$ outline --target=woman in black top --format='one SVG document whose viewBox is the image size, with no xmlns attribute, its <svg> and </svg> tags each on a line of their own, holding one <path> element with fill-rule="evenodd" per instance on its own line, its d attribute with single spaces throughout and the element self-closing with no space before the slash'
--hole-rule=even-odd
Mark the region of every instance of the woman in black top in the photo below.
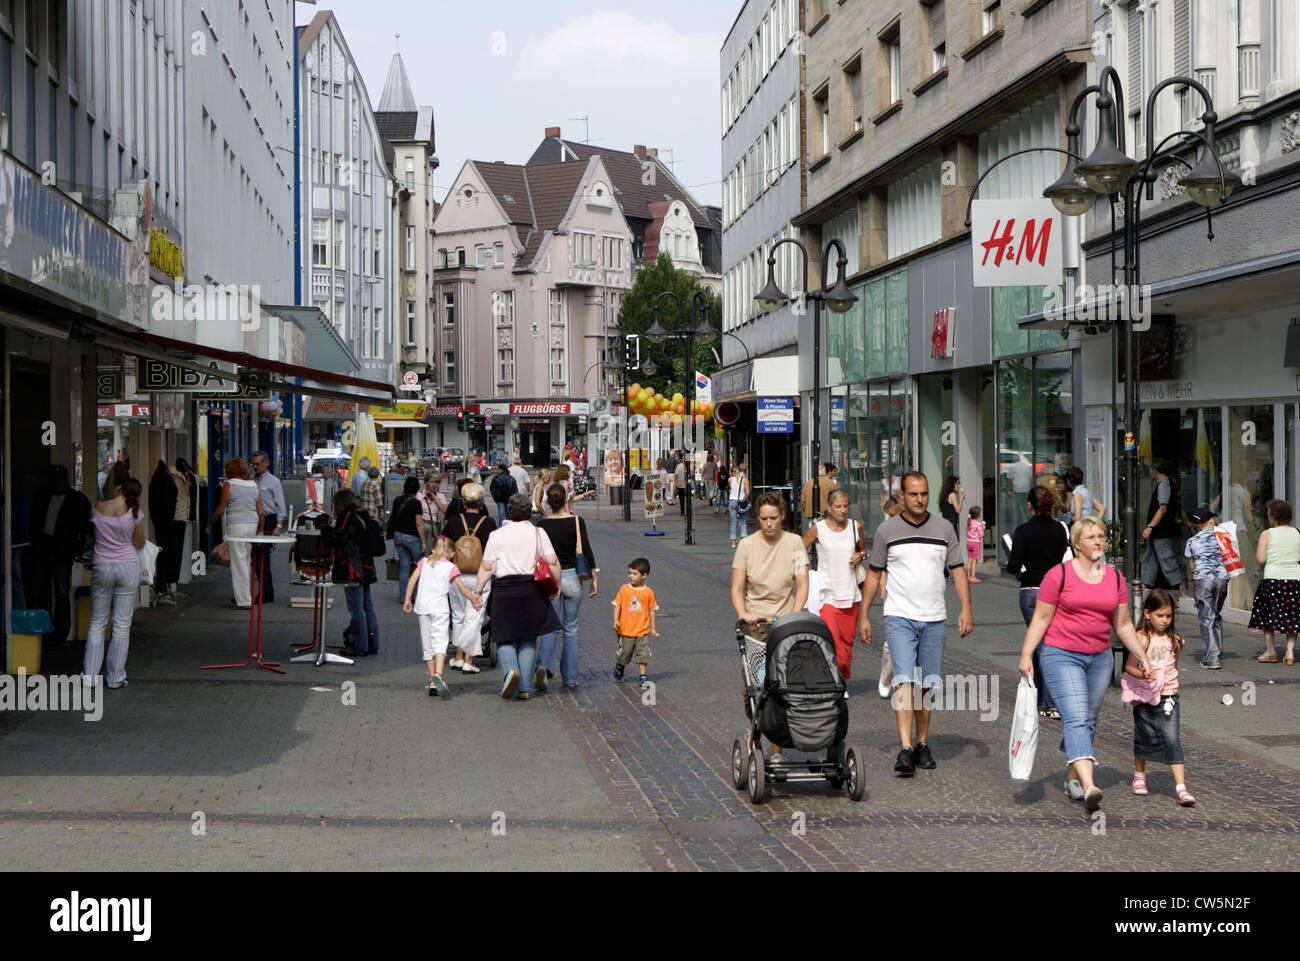
<svg viewBox="0 0 1300 961">
<path fill-rule="evenodd" d="M 1038 484 L 1029 491 L 1027 497 L 1030 519 L 1015 529 L 1007 565 L 1007 574 L 1020 576 L 1019 604 L 1026 626 L 1032 620 L 1040 585 L 1045 575 L 1062 564 L 1066 552 L 1069 548 L 1069 537 L 1064 525 L 1055 518 L 1056 497 L 1047 487 Z M 1040 715 L 1059 718 L 1059 712 L 1046 686 L 1044 675 L 1035 662 L 1033 675 L 1037 682 Z M 1038 657 L 1038 647 L 1033 656 Z"/>
<path fill-rule="evenodd" d="M 950 475 L 945 482 L 940 493 L 940 506 L 941 516 L 950 522 L 958 534 L 959 540 L 963 540 L 960 528 L 960 515 L 964 502 L 966 494 L 960 485 L 960 478 L 954 475 Z"/>
<path fill-rule="evenodd" d="M 459 506 L 455 511 L 447 511 L 442 535 L 454 543 L 467 534 L 472 534 L 480 543 L 481 549 L 486 549 L 487 538 L 498 528 L 484 506 L 485 491 L 481 485 L 471 482 L 462 484 L 457 497 L 452 503 Z M 459 591 L 451 591 L 452 639 L 456 652 L 449 666 L 467 673 L 478 673 L 479 669 L 474 664 L 473 659 L 481 650 L 480 638 L 482 617 L 490 591 L 490 581 L 482 596 L 483 606 L 477 612 Z M 472 581 L 477 571 L 460 571 Z"/>
<path fill-rule="evenodd" d="M 567 488 L 558 482 L 547 489 L 546 496 L 551 513 L 538 524 L 549 536 L 561 566 L 561 595 L 551 603 L 562 624 L 563 642 L 559 666 L 564 685 L 571 690 L 578 686 L 578 616 L 582 598 L 582 584 L 577 568 L 578 543 L 581 538 L 582 554 L 591 573 L 590 587 L 587 596 L 594 597 L 598 590 L 598 577 L 595 557 L 584 519 L 576 517 L 569 509 Z M 533 687 L 538 690 L 546 690 L 546 680 L 552 676 L 555 648 L 562 632 L 551 632 L 539 638 L 538 663 Z"/>
<path fill-rule="evenodd" d="M 405 592 L 411 573 L 421 557 L 427 552 L 431 539 L 423 534 L 422 517 L 423 504 L 416 495 L 419 490 L 419 480 L 413 476 L 406 476 L 402 493 L 394 500 L 389 520 L 389 531 L 394 542 L 399 564 L 398 580 L 399 602 L 405 599 Z"/>
</svg>

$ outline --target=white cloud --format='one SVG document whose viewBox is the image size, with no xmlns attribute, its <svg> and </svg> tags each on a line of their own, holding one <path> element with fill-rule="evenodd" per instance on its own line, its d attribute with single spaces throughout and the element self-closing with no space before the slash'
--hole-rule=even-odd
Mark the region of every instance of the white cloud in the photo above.
<svg viewBox="0 0 1300 961">
<path fill-rule="evenodd" d="M 631 14 L 601 11 L 575 19 L 539 39 L 530 38 L 520 51 L 512 79 L 523 88 L 555 94 L 582 92 L 603 97 L 635 96 L 638 111 L 650 105 L 650 101 L 701 108 L 717 99 L 700 97 L 701 91 L 714 89 L 718 84 L 719 40 L 707 34 L 684 34 L 665 23 L 646 23 Z"/>
</svg>

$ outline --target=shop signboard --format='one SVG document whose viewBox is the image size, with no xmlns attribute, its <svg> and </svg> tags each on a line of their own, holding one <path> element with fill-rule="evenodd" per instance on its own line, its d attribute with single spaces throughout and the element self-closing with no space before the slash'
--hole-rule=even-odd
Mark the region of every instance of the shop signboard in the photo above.
<svg viewBox="0 0 1300 961">
<path fill-rule="evenodd" d="M 303 420 L 346 420 L 355 418 L 357 411 L 357 404 L 335 400 L 312 398 L 305 403 L 303 409 Z"/>
<path fill-rule="evenodd" d="M 148 419 L 151 413 L 149 404 L 141 404 L 119 403 L 120 404 L 101 405 L 97 406 L 97 417 L 103 419 L 125 418 Z"/>
<path fill-rule="evenodd" d="M 662 478 L 651 473 L 644 478 L 645 504 L 645 517 L 649 519 L 662 517 L 664 512 L 664 488 Z"/>
<path fill-rule="evenodd" d="M 367 413 L 374 419 L 378 421 L 387 420 L 409 420 L 420 421 L 424 420 L 429 409 L 429 405 L 424 403 L 410 402 L 398 402 L 392 406 L 380 406 L 372 405 L 367 408 Z"/>
<path fill-rule="evenodd" d="M 972 204 L 971 244 L 973 263 L 973 286 L 980 287 L 1021 286 L 1056 286 L 1062 282 L 1063 248 L 1061 217 L 1049 199 L 975 200 Z"/>
<path fill-rule="evenodd" d="M 842 396 L 836 396 L 831 398 L 831 429 L 832 433 L 845 433 L 845 398 Z"/>
<path fill-rule="evenodd" d="M 98 369 L 96 373 L 96 401 L 116 401 L 124 397 L 125 391 L 124 371 L 120 368 L 114 369 Z"/>
<path fill-rule="evenodd" d="M 711 393 L 714 400 L 719 401 L 734 397 L 751 394 L 754 389 L 753 384 L 753 363 L 747 363 L 737 368 L 716 372 L 711 379 Z"/>
<path fill-rule="evenodd" d="M 757 434 L 775 433 L 794 433 L 794 401 L 792 397 L 763 397 L 757 399 Z"/>
<path fill-rule="evenodd" d="M 240 385 L 232 371 L 224 370 L 214 361 L 207 365 L 212 373 L 204 374 L 189 368 L 147 357 L 139 356 L 137 360 L 136 375 L 136 390 L 142 393 L 161 392 L 192 393 L 210 395 L 233 395 L 239 393 Z"/>
</svg>

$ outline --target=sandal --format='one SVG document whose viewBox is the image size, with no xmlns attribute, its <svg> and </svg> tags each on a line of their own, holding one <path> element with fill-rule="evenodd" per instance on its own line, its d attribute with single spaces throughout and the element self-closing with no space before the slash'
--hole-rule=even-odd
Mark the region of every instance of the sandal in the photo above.
<svg viewBox="0 0 1300 961">
<path fill-rule="evenodd" d="M 1176 794 L 1178 802 L 1181 806 L 1190 807 L 1195 805 L 1196 800 L 1184 786 L 1180 786 L 1176 788 Z"/>
<path fill-rule="evenodd" d="M 1271 658 L 1265 653 L 1260 655 L 1255 659 L 1260 663 L 1278 663 L 1278 658 L 1275 653 Z"/>
<path fill-rule="evenodd" d="M 1132 780 L 1132 794 L 1139 796 L 1145 796 L 1149 793 L 1147 788 L 1145 774 L 1135 773 Z"/>
<path fill-rule="evenodd" d="M 1283 660 L 1284 665 L 1289 666 L 1294 666 L 1294 656 L 1288 655 Z"/>
</svg>

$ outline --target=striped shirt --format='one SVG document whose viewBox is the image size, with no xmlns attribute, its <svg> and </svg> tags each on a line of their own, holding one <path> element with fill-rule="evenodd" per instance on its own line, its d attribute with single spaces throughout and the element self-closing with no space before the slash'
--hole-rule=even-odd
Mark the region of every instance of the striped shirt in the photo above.
<svg viewBox="0 0 1300 961">
<path fill-rule="evenodd" d="M 383 486 L 377 478 L 372 479 L 368 478 L 362 487 L 360 498 L 361 506 L 371 517 L 380 521 L 384 516 Z"/>
<path fill-rule="evenodd" d="M 918 525 L 907 520 L 905 514 L 887 518 L 877 528 L 868 558 L 870 569 L 888 572 L 888 589 L 884 605 L 884 615 L 929 622 L 946 620 L 944 566 L 963 568 L 965 559 L 962 545 L 952 524 L 940 517 L 927 513 L 923 522 Z"/>
</svg>

